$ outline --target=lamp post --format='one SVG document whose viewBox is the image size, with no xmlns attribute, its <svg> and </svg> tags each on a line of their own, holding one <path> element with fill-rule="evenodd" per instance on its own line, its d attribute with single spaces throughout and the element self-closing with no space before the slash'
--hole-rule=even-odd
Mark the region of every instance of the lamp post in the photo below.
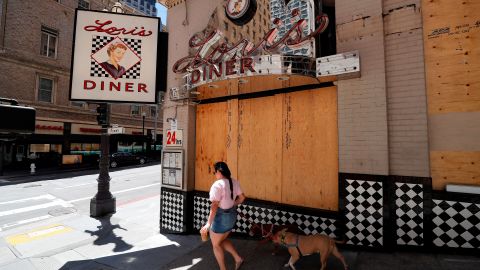
<svg viewBox="0 0 480 270">
<path fill-rule="evenodd" d="M 145 121 L 146 113 L 144 112 L 142 112 L 142 138 L 143 136 L 142 141 L 142 154 L 146 153 L 145 152 L 144 145 L 145 147 L 145 140 L 144 142 L 145 135 L 145 131 L 144 133 L 145 127 Z"/>
<path fill-rule="evenodd" d="M 99 176 L 97 180 L 98 184 L 98 190 L 95 196 L 90 200 L 90 216 L 95 217 L 100 217 L 106 215 L 111 214 L 116 212 L 116 199 L 110 191 L 110 184 L 109 167 L 110 163 L 109 152 L 109 138 L 108 129 L 110 122 L 110 105 L 107 103 L 101 103 L 97 109 L 97 120 L 101 127 L 101 155 L 99 165 Z M 123 13 L 122 3 L 116 2 L 110 11 L 117 13 Z"/>
</svg>

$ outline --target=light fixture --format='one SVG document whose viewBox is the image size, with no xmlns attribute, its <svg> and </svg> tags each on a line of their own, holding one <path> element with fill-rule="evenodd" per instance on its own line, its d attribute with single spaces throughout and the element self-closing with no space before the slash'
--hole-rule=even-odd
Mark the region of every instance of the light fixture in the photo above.
<svg viewBox="0 0 480 270">
<path fill-rule="evenodd" d="M 112 12 L 117 13 L 123 13 L 123 7 L 121 3 L 117 1 L 113 6 L 111 10 Z"/>
<path fill-rule="evenodd" d="M 283 77 L 277 77 L 277 80 L 284 81 L 289 80 L 289 77 L 285 76 L 281 76 Z"/>
<path fill-rule="evenodd" d="M 211 84 L 207 87 L 212 88 L 218 88 L 218 85 L 212 84 Z"/>
<path fill-rule="evenodd" d="M 246 79 L 242 79 L 244 78 L 240 79 L 239 78 L 238 83 L 243 84 L 247 83 L 249 81 Z"/>
</svg>

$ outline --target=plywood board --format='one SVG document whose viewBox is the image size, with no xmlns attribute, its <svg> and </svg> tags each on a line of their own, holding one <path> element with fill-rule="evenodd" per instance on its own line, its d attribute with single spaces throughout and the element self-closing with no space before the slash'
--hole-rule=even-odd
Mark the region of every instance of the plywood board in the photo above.
<svg viewBox="0 0 480 270">
<path fill-rule="evenodd" d="M 229 79 L 221 81 L 214 82 L 199 86 L 196 90 L 200 93 L 197 99 L 202 100 L 215 98 L 233 95 L 251 93 L 273 90 L 304 85 L 316 84 L 320 83 L 319 79 L 307 76 L 293 75 L 259 75 L 257 76 L 250 76 L 242 78 Z M 327 78 L 322 78 L 322 82 L 331 81 L 335 80 L 335 78 L 331 76 Z"/>
<path fill-rule="evenodd" d="M 247 197 L 252 198 L 266 200 L 280 203 L 281 195 L 282 139 L 281 117 L 282 115 L 282 95 L 276 95 L 267 97 L 242 100 L 239 101 L 239 117 L 238 162 L 238 178 Z"/>
<path fill-rule="evenodd" d="M 430 151 L 430 158 L 432 181 L 432 186 L 434 190 L 444 190 L 447 184 L 452 184 L 471 185 L 480 186 L 480 152 L 457 152 L 435 151 Z"/>
<path fill-rule="evenodd" d="M 282 177 L 282 202 L 287 204 L 298 205 L 335 211 L 338 210 L 338 138 L 337 115 L 337 96 L 336 87 L 318 89 L 285 94 L 283 125 L 283 154 Z"/>
<path fill-rule="evenodd" d="M 431 1 L 423 0 L 422 5 L 422 10 L 424 29 L 424 43 L 426 78 L 428 101 L 428 114 L 433 114 L 453 112 L 465 112 L 480 111 L 480 65 L 480 18 L 480 1 Z"/>
<path fill-rule="evenodd" d="M 228 116 L 227 112 L 228 106 L 227 102 L 219 102 L 221 103 L 203 104 L 197 106 L 196 123 L 196 149 L 195 172 L 195 189 L 202 191 L 209 191 L 211 185 L 215 179 L 213 173 L 213 164 L 217 161 L 226 161 L 228 165 L 227 157 L 228 125 Z"/>
</svg>

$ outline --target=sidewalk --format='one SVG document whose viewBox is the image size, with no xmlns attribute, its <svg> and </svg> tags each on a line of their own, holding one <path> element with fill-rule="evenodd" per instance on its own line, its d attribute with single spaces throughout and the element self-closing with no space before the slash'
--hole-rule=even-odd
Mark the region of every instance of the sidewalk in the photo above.
<svg viewBox="0 0 480 270">
<path fill-rule="evenodd" d="M 176 258 L 181 257 L 200 245 L 201 241 L 197 235 L 184 236 L 174 235 L 163 235 L 159 233 L 159 195 L 151 198 L 140 201 L 117 205 L 117 213 L 111 216 L 100 219 L 95 219 L 83 214 L 68 214 L 5 231 L 0 232 L 0 270 L 34 270 L 73 269 L 97 270 L 128 269 L 159 269 Z"/>
</svg>

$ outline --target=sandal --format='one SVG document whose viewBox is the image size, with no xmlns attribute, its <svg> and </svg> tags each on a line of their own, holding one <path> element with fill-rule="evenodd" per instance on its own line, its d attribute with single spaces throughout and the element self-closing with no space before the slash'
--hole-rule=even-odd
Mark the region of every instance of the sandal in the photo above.
<svg viewBox="0 0 480 270">
<path fill-rule="evenodd" d="M 235 262 L 235 270 L 239 270 L 243 264 L 244 260 L 243 259 L 239 262 Z"/>
</svg>

